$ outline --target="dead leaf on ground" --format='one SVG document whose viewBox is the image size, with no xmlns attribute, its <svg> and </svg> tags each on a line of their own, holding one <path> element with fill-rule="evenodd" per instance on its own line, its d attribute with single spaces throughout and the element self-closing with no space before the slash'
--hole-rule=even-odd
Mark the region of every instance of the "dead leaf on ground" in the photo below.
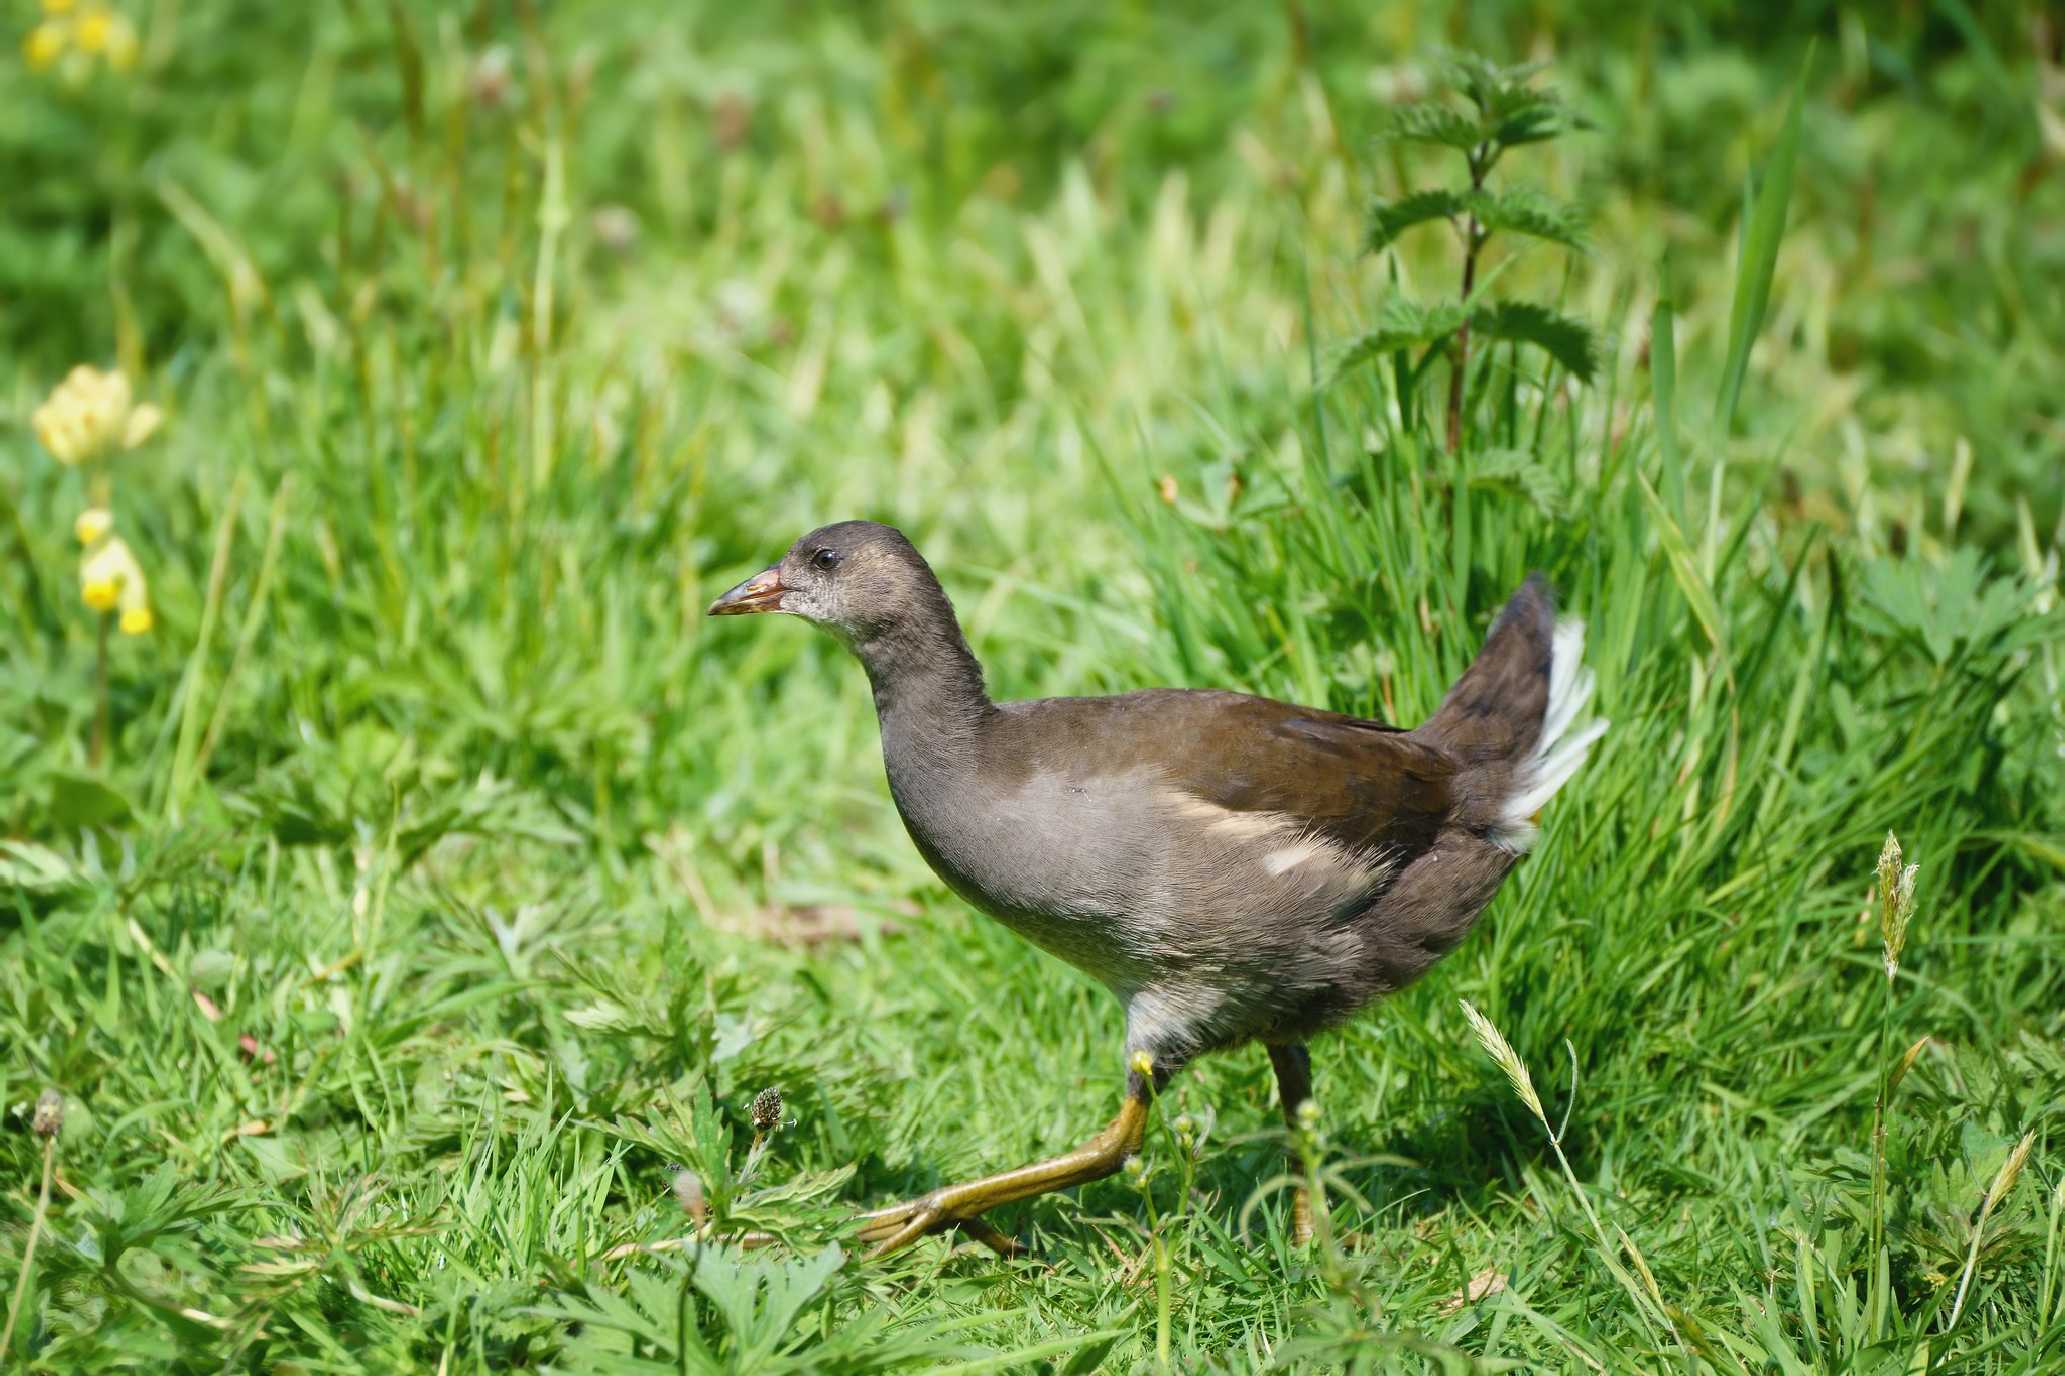
<svg viewBox="0 0 2065 1376">
<path fill-rule="evenodd" d="M 1473 1275 L 1464 1289 L 1445 1298 L 1436 1305 L 1437 1312 L 1444 1314 L 1454 1313 L 1466 1304 L 1473 1304 L 1501 1293 L 1507 1288 L 1508 1278 L 1494 1268 L 1488 1267 Z"/>
</svg>

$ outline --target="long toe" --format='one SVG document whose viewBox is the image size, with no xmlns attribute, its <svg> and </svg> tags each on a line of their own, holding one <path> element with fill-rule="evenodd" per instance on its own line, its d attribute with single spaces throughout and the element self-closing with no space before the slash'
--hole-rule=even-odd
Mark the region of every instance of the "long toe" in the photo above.
<svg viewBox="0 0 2065 1376">
<path fill-rule="evenodd" d="M 855 1240 L 873 1246 L 868 1259 L 883 1257 L 928 1234 L 956 1229 L 1003 1257 L 1017 1257 L 1026 1251 L 1023 1245 L 973 1212 L 961 1217 L 936 1193 L 856 1216 Z"/>
<path fill-rule="evenodd" d="M 875 1245 L 870 1257 L 878 1257 L 897 1250 L 929 1232 L 942 1230 L 955 1222 L 942 1207 L 935 1196 L 929 1195 L 858 1215 L 855 1236 L 859 1242 Z"/>
</svg>

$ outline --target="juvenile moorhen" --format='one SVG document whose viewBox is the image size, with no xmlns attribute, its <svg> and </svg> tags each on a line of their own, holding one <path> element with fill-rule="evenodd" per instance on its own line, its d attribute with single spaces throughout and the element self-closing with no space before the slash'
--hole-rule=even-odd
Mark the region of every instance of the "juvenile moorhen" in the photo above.
<svg viewBox="0 0 2065 1376">
<path fill-rule="evenodd" d="M 928 1233 L 958 1226 L 1002 1251 L 1015 1245 L 978 1216 L 991 1207 L 1111 1175 L 1140 1148 L 1150 1096 L 1193 1056 L 1258 1039 L 1268 1048 L 1287 1121 L 1311 1092 L 1305 1039 L 1415 979 L 1460 940 L 1534 837 L 1536 814 L 1577 768 L 1606 723 L 1576 721 L 1592 692 L 1579 621 L 1555 623 L 1551 595 L 1537 574 L 1504 607 L 1483 649 L 1433 716 L 1414 730 L 1226 691 L 1149 690 L 1114 696 L 993 703 L 937 577 L 906 537 L 887 525 L 849 520 L 805 534 L 780 561 L 719 596 L 710 614 L 795 613 L 829 631 L 860 659 L 872 682 L 890 791 L 911 837 L 931 868 L 964 900 L 1108 985 L 1126 1008 L 1125 1093 L 1118 1117 L 1077 1151 L 861 1216 L 859 1236 L 886 1254 Z M 1309 1234 L 1309 1203 L 1294 1198 L 1294 1229 Z"/>
</svg>

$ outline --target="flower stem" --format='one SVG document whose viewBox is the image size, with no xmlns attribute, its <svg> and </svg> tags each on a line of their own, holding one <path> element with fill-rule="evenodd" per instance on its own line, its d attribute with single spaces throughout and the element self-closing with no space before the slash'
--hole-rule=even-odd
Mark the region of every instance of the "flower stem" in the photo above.
<svg viewBox="0 0 2065 1376">
<path fill-rule="evenodd" d="M 40 1193 L 30 1229 L 24 1247 L 21 1267 L 4 1328 L 0 1330 L 0 1362 L 5 1360 L 18 1319 L 22 1301 L 29 1287 L 34 1256 L 47 1212 L 54 1171 L 56 1137 L 54 1133 L 45 1139 Z"/>
<path fill-rule="evenodd" d="M 110 726 L 109 685 L 109 642 L 112 613 L 98 613 L 96 673 L 96 713 L 91 741 L 89 763 L 97 771 L 104 762 Z"/>
<path fill-rule="evenodd" d="M 1890 973 L 1885 984 L 1878 1039 L 1878 1092 L 1875 1100 L 1872 1130 L 1872 1168 L 1871 1235 L 1867 1261 L 1869 1268 L 1867 1283 L 1868 1297 L 1867 1312 L 1873 1322 L 1875 1338 L 1883 1336 L 1883 1323 L 1886 1315 L 1881 1296 L 1869 1293 L 1875 1286 L 1879 1271 L 1879 1260 L 1885 1242 L 1885 1214 L 1888 1186 L 1885 1146 L 1892 1075 L 1887 1055 L 1894 1000 L 1894 983 Z"/>
</svg>

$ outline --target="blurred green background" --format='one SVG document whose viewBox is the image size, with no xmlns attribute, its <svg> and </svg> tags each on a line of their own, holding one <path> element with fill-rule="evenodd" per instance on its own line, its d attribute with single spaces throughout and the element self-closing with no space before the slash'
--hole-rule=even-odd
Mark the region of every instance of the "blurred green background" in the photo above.
<svg viewBox="0 0 2065 1376">
<path fill-rule="evenodd" d="M 22 1300 L 14 1347 L 54 1370 L 130 1364 L 622 1368 L 713 1369 L 1352 1367 L 1483 1361 L 1752 1369 L 2041 1370 L 2065 1319 L 2056 1126 L 2065 1086 L 2058 556 L 2065 511 L 2065 24 L 2021 3 L 1013 5 L 258 4 L 125 0 L 113 9 L 6 1 L 0 78 L 0 712 L 0 1284 Z M 1415 721 L 1525 568 L 1544 564 L 1594 625 L 1604 709 L 1622 724 L 1478 936 L 1432 977 L 1317 1052 L 1329 1147 L 1354 1187 L 1323 1265 L 1291 1254 L 1271 1195 L 1243 1209 L 1280 1158 L 1265 1070 L 1242 1055 L 1206 1063 L 1175 1092 L 1211 1147 L 1164 1142 L 1154 1176 L 1011 1212 L 1052 1269 L 928 1253 L 887 1272 L 807 1270 L 832 1212 L 1060 1148 L 1103 1119 L 1116 1084 L 1117 1014 L 1104 993 L 965 912 L 922 867 L 889 809 L 861 675 L 800 625 L 705 624 L 706 601 L 816 523 L 855 515 L 902 525 L 939 568 L 1000 697 L 1183 683 L 1252 688 Z M 1448 51 L 1539 63 L 1592 128 L 1514 158 L 1504 172 L 1585 207 L 1590 250 L 1514 258 L 1499 287 L 1592 321 L 1605 347 L 1597 386 L 1513 373 L 1536 424 L 1521 460 L 1419 448 L 1380 379 L 1328 383 L 1330 359 L 1396 295 L 1454 295 L 1454 246 L 1430 230 L 1385 256 L 1361 253 L 1367 205 L 1447 175 L 1435 153 L 1378 138 L 1395 104 L 1434 94 Z M 158 628 L 111 645 L 107 761 L 92 763 L 97 624 L 78 599 L 72 525 L 88 486 L 37 445 L 31 413 L 74 363 L 119 366 L 168 417 L 159 439 L 112 462 L 115 521 L 149 574 Z M 1785 231 L 1735 423 L 1714 421 L 1746 223 L 1796 85 L 1805 94 Z M 1631 1246 L 1607 1248 L 1454 1014 L 1459 993 L 1491 1012 L 1570 1118 L 1573 1161 Z M 624 1251 L 683 1231 L 667 1182 L 689 1164 L 722 1214 L 807 1237 L 775 1262 Z M 1894 1012 L 1863 904 L 1887 827 L 1923 862 L 1923 912 Z M 1927 1035 L 1889 1151 L 1903 1183 L 1883 1257 L 1868 1235 L 1872 1100 L 1889 1055 Z M 1657 516 L 1652 319 L 1670 301 L 1692 505 Z M 43 1157 L 26 1108 L 48 1084 L 70 1104 L 40 1251 L 22 1267 Z M 753 1153 L 744 1102 L 770 1082 L 787 1089 L 793 1124 Z M 2017 1194 L 1974 1220 L 2021 1134 L 2040 1137 Z M 96 8 L 131 25 L 133 62 L 78 42 Z M 1621 1284 L 1632 1254 L 1657 1275 L 1668 1324 Z M 1969 1313 L 1946 1325 L 1962 1262 L 1984 1255 Z"/>
</svg>

